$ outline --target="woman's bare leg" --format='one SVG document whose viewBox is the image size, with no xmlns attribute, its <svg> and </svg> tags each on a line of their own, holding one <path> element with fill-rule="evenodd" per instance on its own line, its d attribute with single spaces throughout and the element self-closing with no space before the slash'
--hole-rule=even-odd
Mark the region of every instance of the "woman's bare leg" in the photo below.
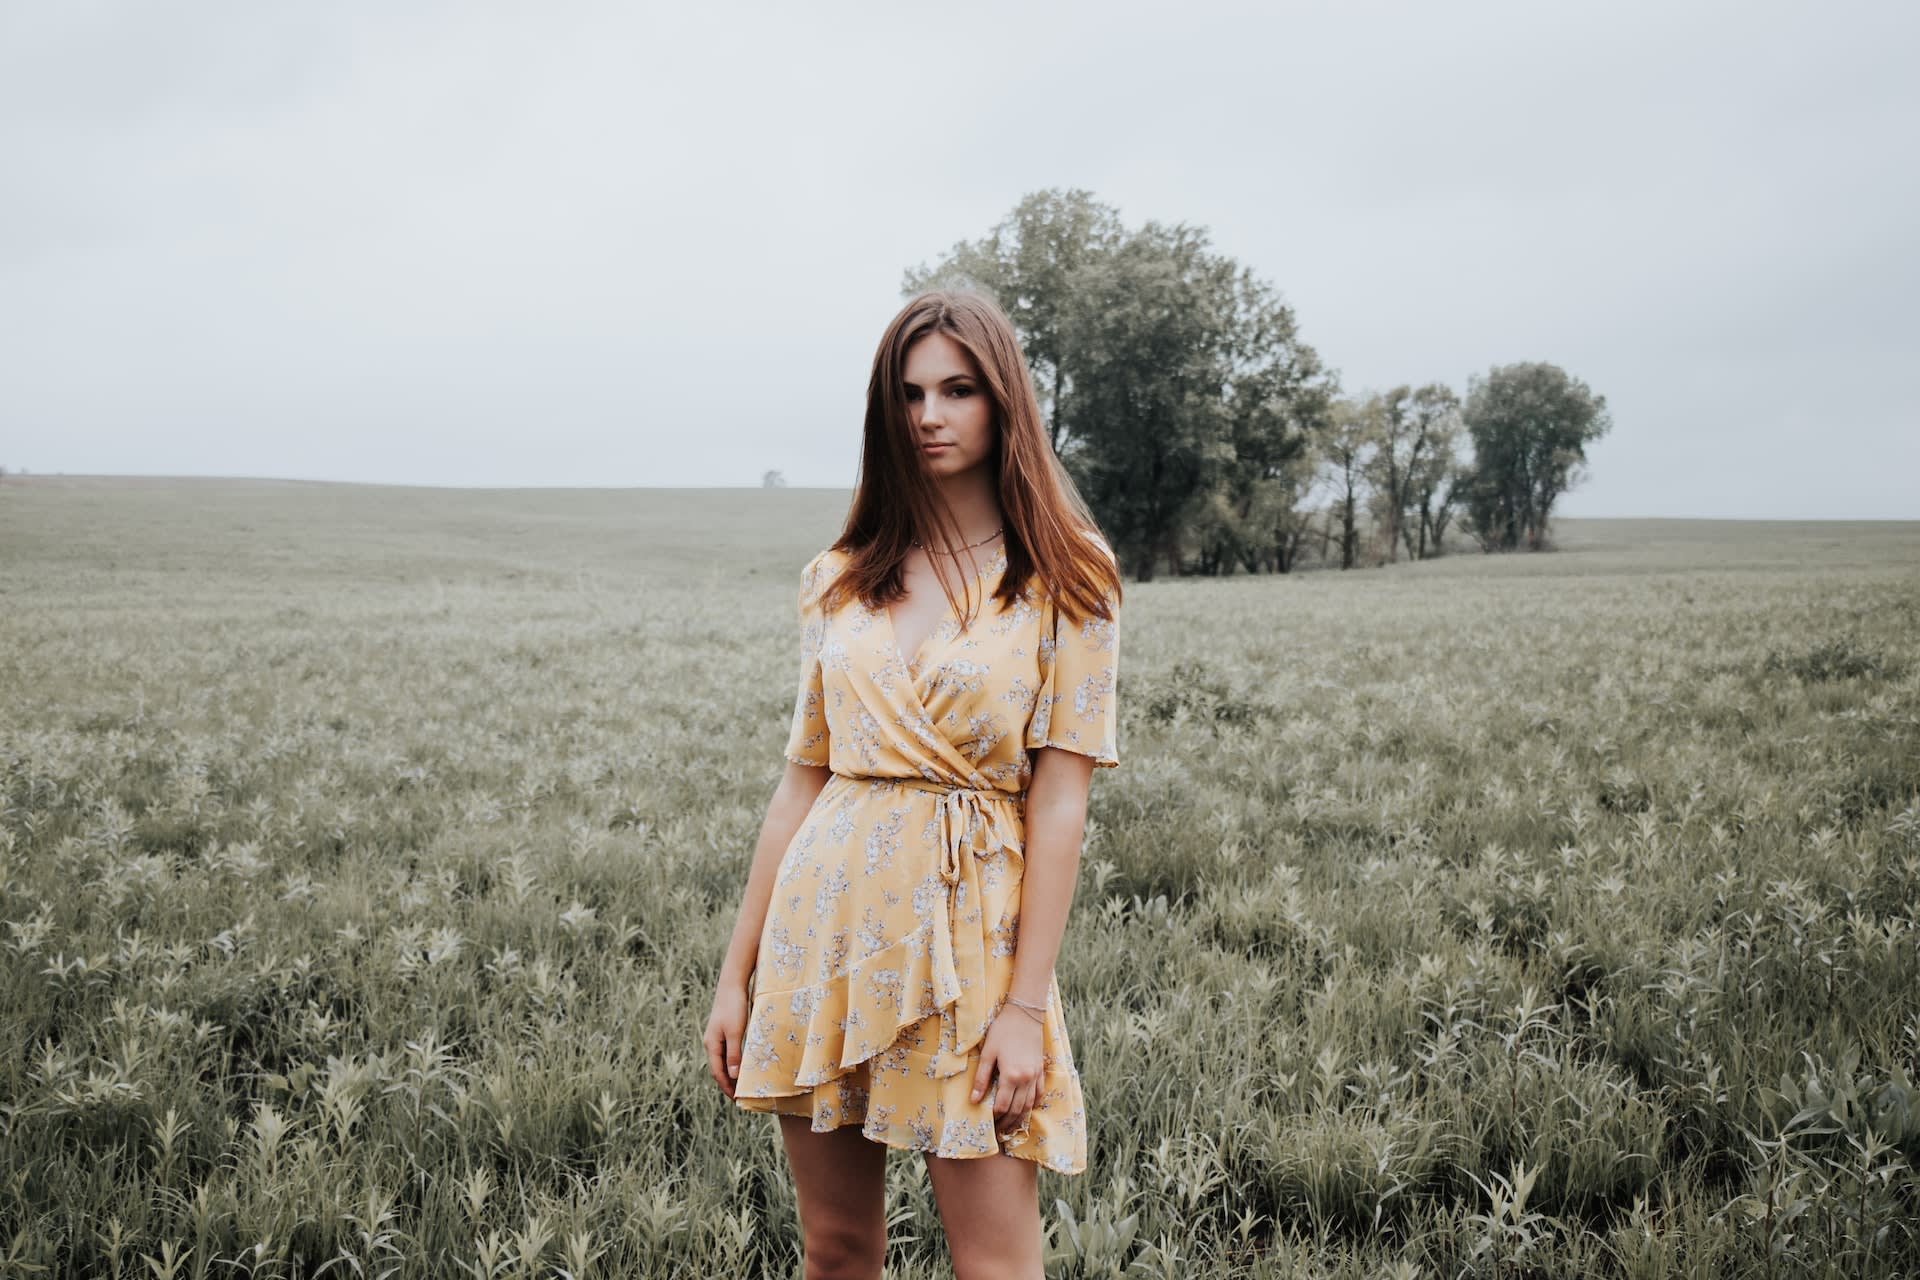
<svg viewBox="0 0 1920 1280">
<path fill-rule="evenodd" d="M 794 1180 L 802 1231 L 805 1280 L 879 1280 L 885 1251 L 884 1189 L 886 1146 L 863 1136 L 858 1125 L 848 1125 L 825 1132 L 814 1132 L 807 1117 L 781 1115 L 779 1124 Z"/>
<path fill-rule="evenodd" d="M 1043 1280 L 1036 1162 L 1004 1154 L 968 1159 L 926 1156 L 926 1163 L 958 1280 Z"/>
</svg>

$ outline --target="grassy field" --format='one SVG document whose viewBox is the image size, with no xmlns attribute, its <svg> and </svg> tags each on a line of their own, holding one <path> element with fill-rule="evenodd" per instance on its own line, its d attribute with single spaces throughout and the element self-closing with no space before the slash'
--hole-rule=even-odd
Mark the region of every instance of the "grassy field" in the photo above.
<svg viewBox="0 0 1920 1280">
<path fill-rule="evenodd" d="M 34 479 L 0 487 L 0 1274 L 188 1276 L 782 1276 L 797 1272 L 793 1208 L 772 1120 L 737 1113 L 708 1081 L 697 1039 L 791 709 L 798 567 L 835 533 L 846 495 L 820 491 L 450 491 L 258 482 Z M 1275 578 L 1128 584 L 1120 681 L 1122 766 L 1095 779 L 1082 880 L 1058 969 L 1093 1122 L 1087 1174 L 1041 1177 L 1058 1276 L 1916 1276 L 1920 1251 L 1920 526 L 1567 521 L 1560 552 Z M 892 1277 L 944 1275 L 937 1222 L 917 1159 L 891 1161 Z"/>
</svg>

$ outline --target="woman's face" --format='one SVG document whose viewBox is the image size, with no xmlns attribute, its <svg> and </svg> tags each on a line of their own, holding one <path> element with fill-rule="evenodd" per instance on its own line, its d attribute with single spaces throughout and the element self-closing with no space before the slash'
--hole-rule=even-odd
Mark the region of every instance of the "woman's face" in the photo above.
<svg viewBox="0 0 1920 1280">
<path fill-rule="evenodd" d="M 965 349 L 945 334 L 935 331 L 922 336 L 908 348 L 904 366 L 905 393 L 914 440 L 931 475 L 937 479 L 951 478 L 986 462 L 991 455 L 995 436 L 991 397 L 987 394 L 974 363 Z"/>
</svg>

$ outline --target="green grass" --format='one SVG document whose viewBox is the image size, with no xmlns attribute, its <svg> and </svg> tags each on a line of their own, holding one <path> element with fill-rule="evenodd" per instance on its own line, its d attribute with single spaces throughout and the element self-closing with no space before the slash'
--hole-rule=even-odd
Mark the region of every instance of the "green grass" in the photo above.
<svg viewBox="0 0 1920 1280">
<path fill-rule="evenodd" d="M 707 1080 L 698 1038 L 791 708 L 798 567 L 836 532 L 846 495 L 822 491 L 454 491 L 248 482 L 31 479 L 0 488 L 0 1272 L 87 1275 L 603 1275 L 789 1275 L 797 1252 L 792 1199 L 771 1120 L 737 1113 Z M 1457 558 L 1362 572 L 1128 584 L 1121 677 L 1123 767 L 1095 779 L 1083 873 L 1059 973 L 1093 1122 L 1087 1174 L 1041 1178 L 1060 1276 L 1904 1276 L 1920 1268 L 1920 526 L 1565 521 L 1556 555 Z M 891 1161 L 892 1276 L 944 1274 L 937 1220 L 917 1160 Z"/>
</svg>

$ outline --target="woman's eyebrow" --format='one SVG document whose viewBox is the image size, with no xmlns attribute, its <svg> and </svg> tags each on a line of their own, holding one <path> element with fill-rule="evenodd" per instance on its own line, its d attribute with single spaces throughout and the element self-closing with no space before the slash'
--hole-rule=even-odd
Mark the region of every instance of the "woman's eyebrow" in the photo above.
<svg viewBox="0 0 1920 1280">
<path fill-rule="evenodd" d="M 940 380 L 942 385 L 958 381 L 975 381 L 974 375 L 967 373 L 956 373 L 948 376 Z M 906 386 L 919 386 L 914 381 L 902 379 Z"/>
</svg>

